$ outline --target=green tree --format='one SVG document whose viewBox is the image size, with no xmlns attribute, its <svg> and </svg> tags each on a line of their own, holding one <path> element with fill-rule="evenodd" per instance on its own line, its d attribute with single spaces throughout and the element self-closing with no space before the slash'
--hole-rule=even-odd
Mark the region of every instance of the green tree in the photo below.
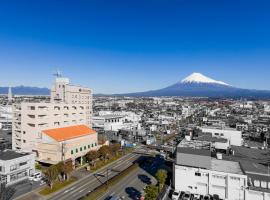
<svg viewBox="0 0 270 200">
<path fill-rule="evenodd" d="M 59 171 L 56 165 L 52 165 L 46 170 L 45 175 L 47 177 L 49 186 L 52 188 L 54 183 L 56 180 L 59 174 Z"/>
<path fill-rule="evenodd" d="M 159 169 L 155 175 L 156 178 L 158 182 L 159 186 L 159 190 L 161 190 L 163 187 L 166 181 L 167 177 L 167 171 L 163 169 Z"/>
<path fill-rule="evenodd" d="M 158 191 L 158 187 L 154 185 L 148 185 L 145 189 L 145 200 L 156 200 L 157 197 L 159 192 Z"/>
</svg>

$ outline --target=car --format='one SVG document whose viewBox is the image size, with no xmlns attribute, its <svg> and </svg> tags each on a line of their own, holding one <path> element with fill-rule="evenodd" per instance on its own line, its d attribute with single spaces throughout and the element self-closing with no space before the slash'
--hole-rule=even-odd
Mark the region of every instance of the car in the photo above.
<svg viewBox="0 0 270 200">
<path fill-rule="evenodd" d="M 213 200 L 220 200 L 219 195 L 214 194 L 213 196 Z"/>
<path fill-rule="evenodd" d="M 42 178 L 41 172 L 37 172 L 35 173 L 30 176 L 29 175 L 29 180 L 32 181 L 40 181 Z"/>
<path fill-rule="evenodd" d="M 36 178 L 34 177 L 38 177 L 41 176 L 41 172 L 37 172 L 29 176 L 29 180 L 32 181 Z"/>
<path fill-rule="evenodd" d="M 172 195 L 172 200 L 178 200 L 179 198 L 181 193 L 177 191 L 174 191 Z"/>
<path fill-rule="evenodd" d="M 191 193 L 189 192 L 185 192 L 185 193 L 182 198 L 182 200 L 191 200 Z"/>
<path fill-rule="evenodd" d="M 200 195 L 198 194 L 194 194 L 193 199 L 194 200 L 200 200 Z"/>
<path fill-rule="evenodd" d="M 211 196 L 209 195 L 205 195 L 203 198 L 203 200 L 211 200 Z"/>
</svg>

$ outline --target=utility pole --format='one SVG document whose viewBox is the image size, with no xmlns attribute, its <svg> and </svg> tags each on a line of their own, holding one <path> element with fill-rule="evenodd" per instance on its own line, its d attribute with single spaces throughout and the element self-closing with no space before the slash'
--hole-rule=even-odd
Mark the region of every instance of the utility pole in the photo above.
<svg viewBox="0 0 270 200">
<path fill-rule="evenodd" d="M 108 190 L 108 185 L 109 181 L 108 183 L 109 179 L 109 168 L 107 168 L 106 173 L 106 178 L 107 176 L 106 183 L 107 188 Z"/>
</svg>

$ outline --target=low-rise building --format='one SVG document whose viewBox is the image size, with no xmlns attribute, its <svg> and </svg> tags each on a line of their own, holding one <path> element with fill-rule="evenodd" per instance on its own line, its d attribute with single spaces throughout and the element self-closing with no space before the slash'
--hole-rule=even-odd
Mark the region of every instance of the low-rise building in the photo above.
<svg viewBox="0 0 270 200">
<path fill-rule="evenodd" d="M 19 182 L 28 179 L 29 176 L 35 173 L 35 161 L 34 154 L 32 153 L 21 153 L 14 151 L 10 150 L 6 150 L 4 151 L 0 151 L 0 182 L 4 183 L 8 186 Z"/>
<path fill-rule="evenodd" d="M 230 145 L 239 146 L 241 146 L 243 142 L 242 136 L 242 132 L 231 128 L 226 128 L 208 127 L 200 127 L 200 130 L 204 133 L 211 133 L 213 137 L 215 137 L 224 138 L 228 140 Z"/>
<path fill-rule="evenodd" d="M 86 153 L 92 150 L 98 150 L 98 139 L 97 132 L 85 125 L 77 125 L 75 126 L 70 126 L 61 128 L 49 129 L 42 131 L 42 135 L 40 141 L 36 145 L 36 159 L 40 162 L 54 164 L 56 164 L 61 161 L 70 160 L 74 161 L 78 158 L 82 158 Z"/>
<path fill-rule="evenodd" d="M 211 157 L 211 146 L 210 142 L 202 141 L 189 141 L 185 139 L 177 147 L 176 161 L 174 165 L 174 184 L 175 190 L 180 191 L 188 191 L 195 194 L 206 195 L 210 194 L 212 195 L 217 194 L 220 198 L 224 199 L 235 200 L 245 200 L 245 188 L 247 184 L 247 176 L 243 172 L 239 163 L 231 161 L 221 160 Z"/>
</svg>

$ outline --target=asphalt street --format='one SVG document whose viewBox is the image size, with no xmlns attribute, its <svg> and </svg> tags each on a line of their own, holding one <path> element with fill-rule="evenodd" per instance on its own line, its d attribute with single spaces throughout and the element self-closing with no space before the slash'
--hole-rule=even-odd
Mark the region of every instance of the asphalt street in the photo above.
<svg viewBox="0 0 270 200">
<path fill-rule="evenodd" d="M 107 169 L 109 169 L 108 172 L 109 178 L 111 178 L 121 171 L 125 170 L 127 168 L 132 165 L 134 161 L 138 159 L 140 155 L 135 153 L 131 153 L 124 156 L 114 163 L 95 173 L 90 174 L 84 178 L 78 181 L 73 185 L 60 192 L 48 199 L 51 200 L 74 200 L 84 196 L 88 193 L 92 191 L 97 187 L 102 184 L 106 182 Z"/>
<path fill-rule="evenodd" d="M 156 157 L 154 158 L 147 158 L 146 161 L 141 164 L 140 165 L 136 170 L 132 171 L 129 175 L 125 177 L 113 187 L 109 188 L 108 192 L 98 199 L 99 200 L 106 200 L 111 198 L 109 197 L 117 197 L 120 199 L 136 200 L 140 199 L 140 197 L 144 195 L 144 188 L 148 185 L 152 184 L 156 184 L 156 178 L 155 180 L 154 175 L 157 171 L 157 170 L 163 167 L 164 161 L 161 157 Z"/>
</svg>

